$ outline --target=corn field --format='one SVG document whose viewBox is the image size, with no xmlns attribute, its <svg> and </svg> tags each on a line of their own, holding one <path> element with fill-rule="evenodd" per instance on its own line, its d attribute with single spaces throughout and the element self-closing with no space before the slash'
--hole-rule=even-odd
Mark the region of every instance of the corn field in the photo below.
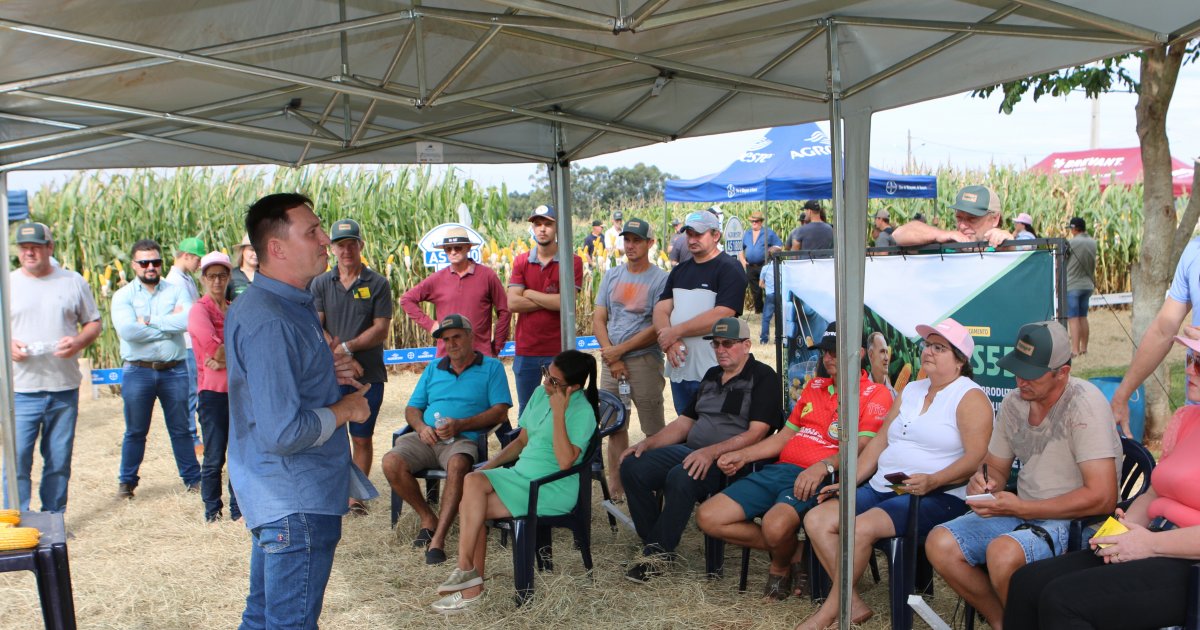
<svg viewBox="0 0 1200 630">
<path fill-rule="evenodd" d="M 139 238 L 155 238 L 169 260 L 180 239 L 199 235 L 209 249 L 229 250 L 242 239 L 245 208 L 269 192 L 300 191 L 314 200 L 316 212 L 327 225 L 341 218 L 353 218 L 363 226 L 366 240 L 363 255 L 368 265 L 388 278 L 397 307 L 387 347 L 417 347 L 430 344 L 427 333 L 408 320 L 398 306 L 399 295 L 428 275 L 417 243 L 425 232 L 439 224 L 458 220 L 459 203 L 469 208 L 474 229 L 486 239 L 481 258 L 506 282 L 514 257 L 533 246 L 525 222 L 510 220 L 509 200 L 505 189 L 484 189 L 450 170 L 438 180 L 422 168 L 353 169 L 313 166 L 301 170 L 244 168 L 216 169 L 139 170 L 114 175 L 83 171 L 56 190 L 41 190 L 31 198 L 31 215 L 52 228 L 56 242 L 55 256 L 65 268 L 79 271 L 92 288 L 106 325 L 104 334 L 85 354 L 98 367 L 120 366 L 117 338 L 109 323 L 108 302 L 113 292 L 133 279 L 128 248 Z M 1054 178 L 995 168 L 985 173 L 944 170 L 939 173 L 939 200 L 871 200 L 871 212 L 887 207 L 896 226 L 920 212 L 941 226 L 952 225 L 954 215 L 948 208 L 960 186 L 981 182 L 993 186 L 1002 198 L 1005 218 L 1028 211 L 1040 236 L 1062 236 L 1069 217 L 1082 216 L 1099 245 L 1097 293 L 1129 291 L 1129 270 L 1135 259 L 1142 225 L 1140 189 L 1109 188 L 1102 193 L 1090 177 Z M 583 286 L 577 301 L 577 333 L 590 335 L 592 306 L 604 271 L 620 261 L 619 252 L 602 252 L 592 264 L 585 265 Z M 709 204 L 665 204 L 661 202 L 614 208 L 654 223 L 660 235 L 670 236 L 668 214 L 678 217 Z M 784 238 L 795 225 L 802 201 L 772 202 L 766 206 L 768 224 Z M 761 204 L 725 204 L 726 216 L 740 216 L 745 224 L 750 212 L 763 208 Z M 575 244 L 581 243 L 593 217 L 576 217 L 573 227 Z M 660 238 L 659 247 L 653 254 L 655 264 L 666 267 L 666 238 Z"/>
</svg>

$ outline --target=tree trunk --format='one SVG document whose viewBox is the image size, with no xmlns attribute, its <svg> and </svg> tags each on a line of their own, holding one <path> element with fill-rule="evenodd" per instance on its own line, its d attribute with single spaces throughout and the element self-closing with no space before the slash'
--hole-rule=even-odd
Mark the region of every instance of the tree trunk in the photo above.
<svg viewBox="0 0 1200 630">
<path fill-rule="evenodd" d="M 1134 268 L 1132 325 L 1134 338 L 1140 340 L 1161 307 L 1183 247 L 1196 224 L 1179 225 L 1173 193 L 1171 155 L 1166 129 L 1167 115 L 1186 45 L 1185 41 L 1169 48 L 1162 46 L 1144 51 L 1141 61 L 1139 96 L 1136 107 L 1137 130 L 1140 140 L 1144 186 L 1143 202 L 1144 225 L 1138 261 Z M 1169 398 L 1169 368 L 1164 361 L 1145 384 L 1146 396 L 1146 418 L 1144 442 L 1158 442 L 1171 414 Z"/>
</svg>

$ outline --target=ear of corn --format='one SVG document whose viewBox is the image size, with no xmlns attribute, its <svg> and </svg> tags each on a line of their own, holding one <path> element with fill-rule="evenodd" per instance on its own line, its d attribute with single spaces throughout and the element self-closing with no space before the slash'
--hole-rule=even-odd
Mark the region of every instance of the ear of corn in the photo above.
<svg viewBox="0 0 1200 630">
<path fill-rule="evenodd" d="M 0 524 L 8 524 L 15 525 L 20 523 L 20 514 L 19 510 L 13 509 L 0 509 Z"/>
<path fill-rule="evenodd" d="M 37 546 L 40 538 L 40 532 L 37 528 L 19 527 L 11 527 L 7 528 L 0 528 L 0 551 L 14 550 L 31 548 Z"/>
</svg>

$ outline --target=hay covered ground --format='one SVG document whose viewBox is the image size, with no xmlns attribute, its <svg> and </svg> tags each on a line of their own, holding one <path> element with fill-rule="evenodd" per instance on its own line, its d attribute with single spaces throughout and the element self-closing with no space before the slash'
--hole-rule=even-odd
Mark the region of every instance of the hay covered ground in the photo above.
<svg viewBox="0 0 1200 630">
<path fill-rule="evenodd" d="M 789 628 L 816 609 L 805 597 L 768 605 L 758 601 L 766 571 L 765 553 L 753 553 L 748 593 L 736 593 L 740 548 L 728 547 L 724 579 L 704 579 L 701 534 L 692 526 L 681 545 L 682 566 L 646 586 L 624 580 L 624 565 L 638 549 L 636 536 L 625 528 L 613 534 L 599 512 L 593 518 L 594 573 L 589 580 L 567 535 L 556 536 L 556 572 L 538 575 L 534 602 L 518 610 L 513 603 L 511 556 L 493 533 L 489 550 L 489 595 L 477 610 L 447 619 L 426 611 L 437 597 L 434 590 L 450 571 L 455 553 L 453 533 L 447 549 L 451 563 L 430 568 L 409 544 L 419 526 L 411 510 L 405 510 L 395 530 L 390 527 L 386 484 L 377 462 L 390 445 L 391 432 L 402 423 L 402 408 L 418 374 L 404 371 L 391 377 L 375 438 L 375 462 L 370 476 L 385 497 L 372 503 L 368 517 L 347 517 L 326 597 L 322 628 L 551 628 L 571 626 L 611 628 Z M 123 430 L 121 399 L 108 393 L 93 401 L 89 386 L 82 393 L 67 520 L 76 612 L 80 628 L 131 629 L 234 628 L 239 621 L 248 581 L 249 535 L 243 526 L 228 521 L 205 525 L 199 495 L 185 493 L 175 470 L 162 421 L 156 413 L 135 501 L 113 499 Z M 1129 326 L 1128 310 L 1092 312 L 1092 351 L 1075 362 L 1079 370 L 1127 364 L 1131 345 L 1124 332 Z M 40 628 L 41 614 L 32 573 L 0 573 L 0 628 Z M 868 574 L 859 586 L 877 614 L 863 628 L 888 628 L 886 568 L 883 582 L 875 585 Z M 958 599 L 940 582 L 931 605 L 945 619 L 955 612 Z M 773 349 L 755 346 L 757 357 L 773 362 Z M 641 438 L 635 420 L 632 438 Z"/>
</svg>

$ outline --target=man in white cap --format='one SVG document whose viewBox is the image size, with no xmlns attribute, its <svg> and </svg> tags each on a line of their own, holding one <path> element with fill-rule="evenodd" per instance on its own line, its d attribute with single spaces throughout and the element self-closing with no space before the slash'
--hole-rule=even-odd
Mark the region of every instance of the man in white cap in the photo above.
<svg viewBox="0 0 1200 630">
<path fill-rule="evenodd" d="M 11 347 L 13 375 L 18 499 L 15 504 L 4 489 L 8 505 L 26 511 L 30 509 L 32 464 L 40 434 L 43 467 L 39 490 L 42 511 L 63 512 L 66 507 L 78 405 L 78 392 L 81 376 L 76 356 L 98 337 L 102 329 L 101 316 L 88 285 L 79 274 L 50 264 L 54 243 L 50 230 L 45 224 L 30 222 L 16 226 L 19 267 L 10 273 L 12 330 Z"/>
<path fill-rule="evenodd" d="M 1118 480 L 1123 450 L 1112 425 L 1107 399 L 1094 384 L 1070 375 L 1070 341 L 1066 329 L 1055 320 L 1027 324 L 1019 330 L 1014 350 L 999 360 L 999 366 L 1015 375 L 1018 387 L 1003 399 L 982 467 L 967 482 L 967 504 L 973 511 L 932 529 L 925 548 L 932 565 L 950 586 L 980 612 L 993 628 L 1001 625 L 1011 575 L 1024 565 L 1065 553 L 1071 519 L 1113 512 L 1116 506 Z M 1021 460 L 1016 493 L 1004 490 L 1015 457 Z"/>
</svg>

